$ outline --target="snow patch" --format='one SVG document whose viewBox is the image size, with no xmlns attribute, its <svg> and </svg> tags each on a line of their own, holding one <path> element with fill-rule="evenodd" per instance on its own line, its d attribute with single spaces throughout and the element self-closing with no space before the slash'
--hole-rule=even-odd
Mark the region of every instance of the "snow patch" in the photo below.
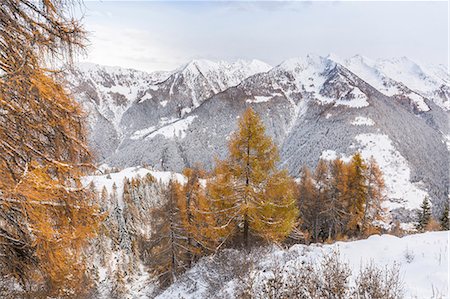
<svg viewBox="0 0 450 299">
<path fill-rule="evenodd" d="M 335 106 L 343 105 L 346 106 L 353 108 L 360 108 L 369 106 L 368 98 L 367 97 L 359 88 L 355 87 L 354 89 L 347 94 L 347 99 L 342 99 L 342 98 L 335 101 Z"/>
<path fill-rule="evenodd" d="M 145 101 L 153 98 L 151 94 L 146 93 L 139 101 L 138 103 L 141 103 Z"/>
<path fill-rule="evenodd" d="M 425 101 L 423 97 L 416 93 L 412 92 L 413 93 L 408 93 L 407 96 L 410 99 L 415 103 L 418 110 L 421 111 L 428 111 L 430 110 L 429 106 L 425 103 Z"/>
<path fill-rule="evenodd" d="M 160 104 L 162 107 L 166 107 L 166 106 L 168 102 L 167 100 L 164 100 L 160 102 Z"/>
<path fill-rule="evenodd" d="M 136 131 L 130 136 L 130 139 L 135 140 L 139 139 L 147 135 L 156 130 L 156 127 L 152 126 L 150 127 L 148 127 L 148 128 Z"/>
<path fill-rule="evenodd" d="M 386 201 L 387 208 L 392 209 L 403 207 L 410 209 L 418 209 L 423 200 L 428 194 L 410 181 L 411 173 L 407 160 L 396 150 L 389 137 L 383 134 L 366 133 L 355 136 L 355 140 L 360 144 L 361 153 L 364 159 L 368 159 L 373 156 L 379 165 L 384 175 L 386 190 L 391 201 Z"/>
<path fill-rule="evenodd" d="M 117 194 L 120 195 L 123 193 L 123 183 L 125 178 L 130 179 L 136 177 L 143 177 L 149 173 L 159 181 L 166 184 L 172 179 L 184 184 L 186 181 L 185 177 L 181 174 L 173 172 L 161 171 L 154 171 L 147 168 L 139 167 L 130 167 L 122 170 L 118 172 L 101 175 L 88 176 L 83 179 L 83 184 L 86 186 L 92 182 L 96 188 L 100 193 L 104 186 L 110 194 L 113 188 L 112 187 L 115 182 L 117 189 Z"/>
<path fill-rule="evenodd" d="M 249 103 L 259 103 L 268 102 L 271 98 L 272 100 L 273 96 L 254 96 L 255 99 L 251 100 L 253 99 L 247 99 L 246 102 Z"/>
<path fill-rule="evenodd" d="M 351 124 L 353 125 L 360 126 L 373 126 L 375 124 L 373 120 L 372 119 L 367 117 L 357 116 Z"/>
<path fill-rule="evenodd" d="M 181 139 L 182 139 L 186 136 L 186 132 L 190 125 L 198 116 L 197 115 L 193 115 L 180 120 L 174 122 L 157 130 L 153 132 L 144 138 L 153 138 L 158 135 L 161 135 L 168 139 L 177 137 Z"/>
<path fill-rule="evenodd" d="M 326 151 L 322 151 L 322 153 L 320 157 L 320 159 L 327 160 L 329 161 L 334 160 L 338 158 L 338 154 L 333 150 L 324 150 Z"/>
</svg>

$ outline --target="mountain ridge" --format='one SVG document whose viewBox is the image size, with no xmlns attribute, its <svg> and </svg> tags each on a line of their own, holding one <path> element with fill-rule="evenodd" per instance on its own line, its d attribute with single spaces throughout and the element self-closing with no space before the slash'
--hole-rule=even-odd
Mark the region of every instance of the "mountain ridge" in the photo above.
<svg viewBox="0 0 450 299">
<path fill-rule="evenodd" d="M 310 55 L 287 60 L 273 67 L 259 61 L 239 61 L 234 64 L 201 60 L 195 60 L 172 72 L 155 75 L 134 73 L 130 70 L 124 72 L 103 70 L 98 71 L 100 79 L 94 77 L 84 80 L 82 70 L 69 74 L 70 90 L 74 91 L 75 97 L 86 107 L 90 117 L 89 123 L 93 147 L 100 152 L 99 161 L 122 167 L 147 164 L 161 170 L 179 171 L 200 161 L 208 170 L 212 167 L 215 155 L 222 159 L 226 154 L 226 142 L 236 125 L 236 120 L 246 107 L 253 107 L 261 116 L 269 133 L 280 148 L 281 165 L 287 166 L 291 174 L 295 176 L 303 163 L 313 167 L 319 158 L 328 155 L 346 156 L 359 149 L 368 158 L 369 153 L 375 154 L 385 171 L 414 190 L 413 195 L 398 184 L 391 183 L 392 204 L 401 214 L 404 208 L 416 208 L 420 197 L 428 195 L 439 208 L 449 194 L 444 185 L 448 180 L 448 128 L 450 79 L 418 69 L 408 60 L 400 60 L 398 68 L 392 67 L 395 62 L 376 62 L 358 55 L 346 60 L 332 55 L 325 57 Z M 80 82 L 94 90 L 99 101 L 91 100 Z M 394 73 L 398 81 L 384 73 Z M 385 146 L 375 150 L 377 142 Z M 362 124 L 354 125 L 358 118 Z M 402 161 L 397 167 L 395 159 Z M 115 95 L 123 91 L 123 97 Z"/>
</svg>

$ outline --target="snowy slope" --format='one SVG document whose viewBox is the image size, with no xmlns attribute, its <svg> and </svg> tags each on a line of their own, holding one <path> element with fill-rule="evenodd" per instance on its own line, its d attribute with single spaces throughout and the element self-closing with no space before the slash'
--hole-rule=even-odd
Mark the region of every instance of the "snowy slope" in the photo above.
<svg viewBox="0 0 450 299">
<path fill-rule="evenodd" d="M 365 240 L 349 242 L 339 242 L 329 245 L 294 245 L 288 250 L 278 249 L 274 247 L 268 250 L 255 250 L 251 253 L 249 258 L 255 260 L 252 274 L 256 277 L 270 277 L 275 266 L 282 267 L 287 272 L 296 270 L 305 261 L 320 262 L 322 255 L 338 251 L 342 261 L 348 263 L 354 275 L 350 277 L 350 284 L 354 283 L 355 276 L 362 266 L 372 263 L 381 268 L 390 267 L 395 263 L 400 266 L 400 272 L 405 290 L 405 298 L 415 298 L 419 299 L 434 298 L 448 298 L 449 287 L 448 283 L 449 265 L 448 252 L 449 232 L 431 232 L 398 238 L 390 235 L 372 236 Z M 213 263 L 211 258 L 205 258 L 189 271 L 157 298 L 234 298 L 234 293 L 238 284 L 235 277 L 228 275 L 220 267 Z M 243 264 L 246 259 L 246 255 L 236 253 L 230 249 L 229 255 L 235 257 L 234 266 L 238 267 Z M 214 281 L 220 281 L 220 284 L 213 284 Z"/>
<path fill-rule="evenodd" d="M 405 97 L 411 100 L 416 107 L 418 111 L 429 111 L 430 107 L 426 104 L 426 99 L 434 101 L 438 106 L 447 111 L 450 111 L 450 75 L 444 65 L 426 65 L 417 63 L 406 57 L 387 59 L 380 59 L 374 60 L 360 55 L 356 55 L 347 59 L 343 59 L 335 55 L 329 55 L 328 58 L 344 66 L 365 81 L 387 96 L 399 97 Z"/>
<path fill-rule="evenodd" d="M 83 182 L 85 186 L 89 185 L 92 182 L 96 188 L 100 193 L 104 186 L 110 194 L 114 183 L 117 187 L 117 193 L 122 195 L 123 189 L 123 183 L 126 178 L 131 179 L 137 177 L 143 177 L 148 174 L 150 174 L 159 181 L 166 185 L 170 180 L 175 180 L 179 182 L 184 184 L 185 180 L 184 176 L 178 173 L 171 172 L 165 171 L 157 171 L 151 170 L 147 168 L 141 167 L 131 167 L 124 169 L 117 172 L 112 172 L 108 174 L 102 174 L 98 175 L 88 176 L 83 179 Z"/>
<path fill-rule="evenodd" d="M 140 136 L 144 130 L 153 131 L 160 129 L 168 123 L 173 123 L 200 105 L 203 101 L 217 93 L 236 85 L 246 78 L 256 73 L 267 71 L 272 67 L 258 60 L 245 61 L 241 60 L 231 63 L 222 61 L 216 62 L 205 60 L 194 60 L 178 69 L 168 72 L 154 72 L 150 73 L 117 67 L 108 67 L 87 63 L 83 63 L 66 72 L 67 86 L 69 90 L 88 112 L 88 122 L 91 135 L 90 142 L 98 159 L 103 160 L 115 152 L 125 138 Z"/>
</svg>

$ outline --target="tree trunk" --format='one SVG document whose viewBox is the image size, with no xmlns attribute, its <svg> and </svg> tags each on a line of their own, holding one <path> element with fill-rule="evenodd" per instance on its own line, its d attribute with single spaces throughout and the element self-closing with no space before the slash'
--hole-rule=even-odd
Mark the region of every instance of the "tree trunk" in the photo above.
<svg viewBox="0 0 450 299">
<path fill-rule="evenodd" d="M 245 214 L 244 223 L 244 232 L 243 230 L 244 244 L 245 248 L 249 249 L 249 244 L 248 240 L 249 230 L 248 216 L 246 215 Z"/>
</svg>

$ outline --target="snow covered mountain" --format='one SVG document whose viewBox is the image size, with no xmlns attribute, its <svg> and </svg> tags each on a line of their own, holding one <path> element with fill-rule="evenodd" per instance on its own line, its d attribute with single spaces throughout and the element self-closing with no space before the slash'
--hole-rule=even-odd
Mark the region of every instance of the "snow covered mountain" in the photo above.
<svg viewBox="0 0 450 299">
<path fill-rule="evenodd" d="M 227 153 L 227 141 L 232 131 L 236 129 L 237 119 L 248 105 L 253 107 L 261 116 L 269 133 L 280 148 L 281 159 L 280 164 L 296 176 L 304 163 L 314 168 L 319 158 L 347 157 L 358 150 L 366 157 L 374 156 L 385 174 L 390 200 L 389 208 L 408 221 L 408 210 L 417 208 L 424 196 L 429 195 L 438 209 L 448 197 L 449 165 L 449 153 L 450 77 L 442 67 L 420 66 L 406 58 L 374 61 L 359 55 L 345 60 L 332 55 L 325 57 L 310 55 L 303 58 L 290 59 L 273 68 L 261 61 L 214 62 L 198 59 L 172 72 L 147 73 L 117 68 L 108 68 L 94 65 L 82 66 L 68 74 L 69 88 L 88 111 L 92 145 L 100 162 L 122 167 L 147 164 L 156 169 L 181 172 L 182 168 L 200 162 L 207 168 L 212 168 L 215 155 L 222 159 Z"/>
<path fill-rule="evenodd" d="M 130 132 L 139 135 L 148 133 L 173 122 L 197 107 L 205 100 L 213 95 L 239 83 L 244 79 L 254 74 L 270 70 L 270 66 L 258 60 L 247 61 L 239 60 L 233 63 L 228 63 L 223 61 L 215 62 L 204 60 L 194 60 L 172 72 L 160 72 L 148 73 L 115 67 L 108 67 L 91 64 L 82 64 L 67 73 L 68 88 L 85 107 L 89 114 L 89 121 L 91 136 L 91 142 L 99 160 L 103 160 L 111 155 L 125 138 L 132 137 Z"/>
</svg>

